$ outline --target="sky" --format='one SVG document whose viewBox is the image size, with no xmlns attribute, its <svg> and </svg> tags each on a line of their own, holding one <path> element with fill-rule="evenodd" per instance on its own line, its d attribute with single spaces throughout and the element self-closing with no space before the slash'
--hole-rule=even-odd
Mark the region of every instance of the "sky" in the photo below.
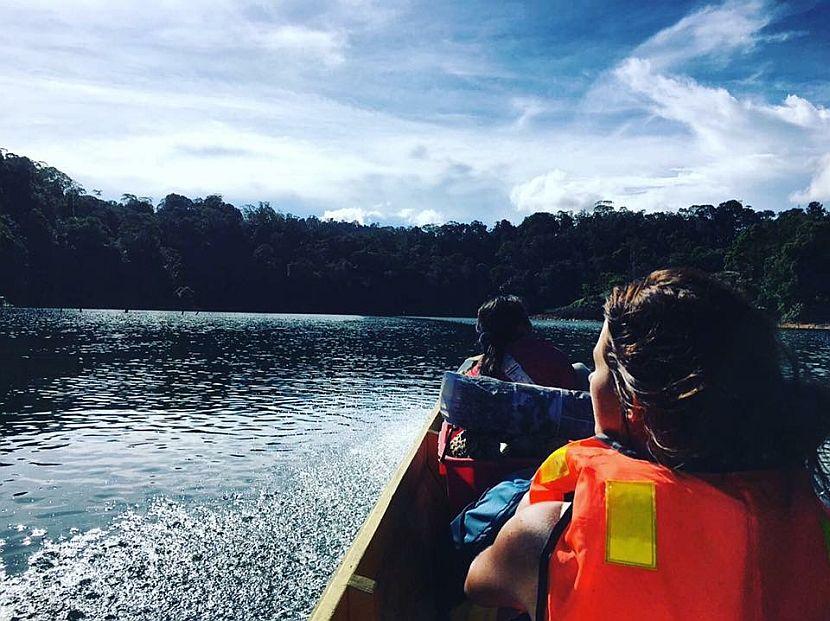
<svg viewBox="0 0 830 621">
<path fill-rule="evenodd" d="M 830 201 L 830 1 L 727 0 L 723 3 L 630 1 L 454 2 L 199 0 L 0 0 L 0 147 L 58 167 L 88 189 L 116 201 L 124 192 L 159 200 L 172 191 L 193 197 L 216 193 L 238 206 L 266 201 L 283 212 L 370 223 L 420 225 L 450 221 L 519 221 L 535 211 L 580 210 L 604 199 L 635 210 L 657 211 L 737 199 L 758 209 L 783 210 L 815 200 Z"/>
</svg>

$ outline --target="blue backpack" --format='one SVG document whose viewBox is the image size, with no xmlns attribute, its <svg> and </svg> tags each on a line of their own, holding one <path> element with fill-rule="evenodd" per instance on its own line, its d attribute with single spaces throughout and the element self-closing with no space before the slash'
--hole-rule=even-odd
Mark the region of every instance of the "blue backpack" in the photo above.
<svg viewBox="0 0 830 621">
<path fill-rule="evenodd" d="M 534 469 L 526 469 L 512 474 L 508 478 L 489 489 L 475 502 L 467 506 L 451 523 L 451 532 L 456 549 L 472 558 L 492 544 L 504 524 L 514 515 L 519 503 L 530 487 L 530 480 L 534 473 Z"/>
</svg>

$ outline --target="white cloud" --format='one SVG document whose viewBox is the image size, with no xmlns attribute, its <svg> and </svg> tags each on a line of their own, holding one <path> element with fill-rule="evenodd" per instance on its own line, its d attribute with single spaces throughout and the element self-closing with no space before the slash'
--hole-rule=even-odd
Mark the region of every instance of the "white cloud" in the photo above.
<svg viewBox="0 0 830 621">
<path fill-rule="evenodd" d="M 362 225 L 372 221 L 377 221 L 385 216 L 382 212 L 375 210 L 367 210 L 362 208 L 352 207 L 325 211 L 322 217 L 323 220 L 333 220 L 349 222 L 356 222 Z"/>
<path fill-rule="evenodd" d="M 635 206 L 642 208 L 658 208 L 667 204 L 670 198 L 669 192 L 675 192 L 683 187 L 692 188 L 700 184 L 701 176 L 698 172 L 678 171 L 673 176 L 660 177 L 638 176 L 612 176 L 576 177 L 560 169 L 556 169 L 513 188 L 510 197 L 517 209 L 524 212 L 590 209 L 599 200 L 611 200 L 620 205 L 631 205 L 631 199 L 637 200 Z"/>
<path fill-rule="evenodd" d="M 645 97 L 645 101 L 652 111 L 665 118 L 683 123 L 701 135 L 719 131 L 733 133 L 739 125 L 742 131 L 746 129 L 743 125 L 754 117 L 760 120 L 764 117 L 809 129 L 825 132 L 830 126 L 830 110 L 812 103 L 796 95 L 788 95 L 782 105 L 770 105 L 749 100 L 741 101 L 725 89 L 703 86 L 691 78 L 669 76 L 656 72 L 650 60 L 629 57 L 612 72 L 618 83 L 634 93 Z M 757 132 L 758 127 L 754 125 L 750 129 Z"/>
<path fill-rule="evenodd" d="M 796 95 L 791 94 L 786 97 L 783 105 L 779 106 L 774 106 L 767 108 L 761 105 L 761 110 L 766 111 L 776 116 L 789 123 L 806 128 L 819 130 L 826 129 L 830 120 L 830 110 L 821 106 L 817 106 L 806 100 Z"/>
<path fill-rule="evenodd" d="M 667 120 L 679 123 L 695 136 L 700 154 L 713 162 L 720 161 L 725 166 L 742 158 L 750 157 L 757 163 L 759 157 L 769 156 L 778 160 L 771 165 L 787 166 L 788 162 L 802 167 L 830 137 L 830 111 L 795 95 L 788 96 L 782 105 L 771 105 L 748 100 L 740 100 L 725 89 L 704 86 L 689 78 L 667 76 L 655 72 L 649 61 L 632 58 L 622 63 L 614 72 L 619 85 L 639 96 L 652 113 Z"/>
<path fill-rule="evenodd" d="M 404 209 L 397 212 L 395 215 L 407 224 L 418 226 L 424 226 L 430 224 L 440 224 L 446 221 L 446 218 L 439 212 L 433 209 L 418 210 L 412 209 Z"/>
<path fill-rule="evenodd" d="M 725 146 L 722 139 L 727 133 L 732 141 L 741 119 L 740 105 L 726 89 L 703 87 L 690 78 L 668 77 L 655 72 L 650 61 L 632 57 L 619 65 L 613 73 L 618 85 L 626 88 L 628 92 L 640 96 L 642 101 L 652 113 L 663 118 L 681 123 L 698 135 L 708 149 L 721 151 Z"/>
<path fill-rule="evenodd" d="M 512 190 L 510 196 L 512 203 L 521 211 L 529 212 L 540 211 L 576 210 L 590 207 L 597 201 L 605 198 L 605 179 L 589 178 L 576 179 L 570 177 L 568 173 L 559 169 L 555 169 L 545 174 L 538 176 L 525 183 L 515 186 Z"/>
<path fill-rule="evenodd" d="M 260 40 L 264 47 L 274 51 L 296 55 L 296 54 L 313 56 L 318 58 L 328 65 L 335 66 L 343 63 L 345 59 L 344 52 L 346 45 L 346 39 L 344 35 L 333 31 L 315 30 L 293 25 L 279 27 L 262 34 Z"/>
<path fill-rule="evenodd" d="M 780 105 L 735 96 L 725 88 L 704 85 L 689 77 L 668 72 L 689 60 L 703 56 L 722 55 L 748 49 L 762 41 L 760 31 L 771 21 L 763 2 L 727 2 L 717 7 L 706 7 L 653 36 L 603 77 L 586 102 L 589 109 L 641 115 L 642 120 L 633 120 L 601 143 L 620 157 L 618 165 L 601 165 L 594 171 L 576 154 L 549 171 L 512 187 L 511 200 L 519 210 L 587 208 L 597 200 L 609 199 L 635 208 L 654 209 L 739 198 L 763 208 L 782 208 L 784 200 L 802 201 L 809 197 L 823 196 L 830 174 L 820 167 L 807 190 L 792 193 L 810 173 L 830 142 L 830 110 L 791 93 Z M 790 193 L 778 193 L 781 203 L 770 205 L 769 189 L 790 186 Z M 658 133 L 649 131 L 650 123 L 660 121 Z M 632 133 L 642 139 L 631 141 Z"/>
<path fill-rule="evenodd" d="M 830 201 L 830 152 L 821 159 L 814 175 L 808 188 L 792 194 L 791 201 L 797 203 L 808 203 L 812 201 Z"/>
<path fill-rule="evenodd" d="M 689 60 L 706 56 L 725 58 L 737 51 L 751 49 L 758 41 L 760 31 L 771 22 L 771 16 L 766 9 L 768 4 L 760 0 L 729 0 L 717 6 L 707 6 L 683 18 L 673 25 L 660 31 L 635 49 L 631 56 L 637 58 L 648 59 L 654 68 L 662 70 Z"/>
<path fill-rule="evenodd" d="M 418 210 L 410 208 L 402 209 L 393 213 L 386 210 L 390 205 L 386 203 L 373 208 L 350 207 L 333 210 L 326 210 L 322 216 L 322 220 L 334 220 L 350 222 L 356 222 L 363 224 L 385 220 L 396 221 L 406 225 L 423 226 L 430 224 L 440 224 L 446 221 L 445 217 L 437 211 L 432 209 Z"/>
<path fill-rule="evenodd" d="M 514 124 L 519 128 L 524 128 L 536 117 L 548 111 L 551 107 L 541 99 L 534 97 L 520 97 L 512 99 L 511 103 L 513 107 L 519 114 Z"/>
</svg>

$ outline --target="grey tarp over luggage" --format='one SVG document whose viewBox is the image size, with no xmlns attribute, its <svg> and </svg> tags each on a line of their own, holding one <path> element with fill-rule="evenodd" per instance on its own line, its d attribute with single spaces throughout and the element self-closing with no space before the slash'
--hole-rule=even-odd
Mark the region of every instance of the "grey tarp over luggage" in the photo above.
<svg viewBox="0 0 830 621">
<path fill-rule="evenodd" d="M 479 434 L 497 437 L 504 441 L 525 436 L 539 438 L 580 439 L 594 435 L 594 421 L 590 396 L 587 392 L 545 387 L 535 385 L 506 382 L 486 377 L 468 377 L 458 373 L 446 372 L 443 379 L 440 397 L 440 410 L 444 419 L 451 424 Z"/>
</svg>

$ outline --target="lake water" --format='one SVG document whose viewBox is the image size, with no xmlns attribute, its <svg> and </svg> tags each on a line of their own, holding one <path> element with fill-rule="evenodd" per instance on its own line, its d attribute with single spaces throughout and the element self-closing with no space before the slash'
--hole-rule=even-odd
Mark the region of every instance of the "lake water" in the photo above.
<svg viewBox="0 0 830 621">
<path fill-rule="evenodd" d="M 473 349 L 475 338 L 471 320 L 205 313 L 15 310 L 0 313 L 0 618 L 186 619 L 300 619 L 307 615 L 372 504 L 435 401 L 442 371 L 456 367 Z M 537 328 L 578 360 L 588 361 L 600 324 L 589 322 L 541 322 Z M 827 379 L 830 366 L 830 332 L 788 332 L 785 336 L 809 367 Z"/>
</svg>

